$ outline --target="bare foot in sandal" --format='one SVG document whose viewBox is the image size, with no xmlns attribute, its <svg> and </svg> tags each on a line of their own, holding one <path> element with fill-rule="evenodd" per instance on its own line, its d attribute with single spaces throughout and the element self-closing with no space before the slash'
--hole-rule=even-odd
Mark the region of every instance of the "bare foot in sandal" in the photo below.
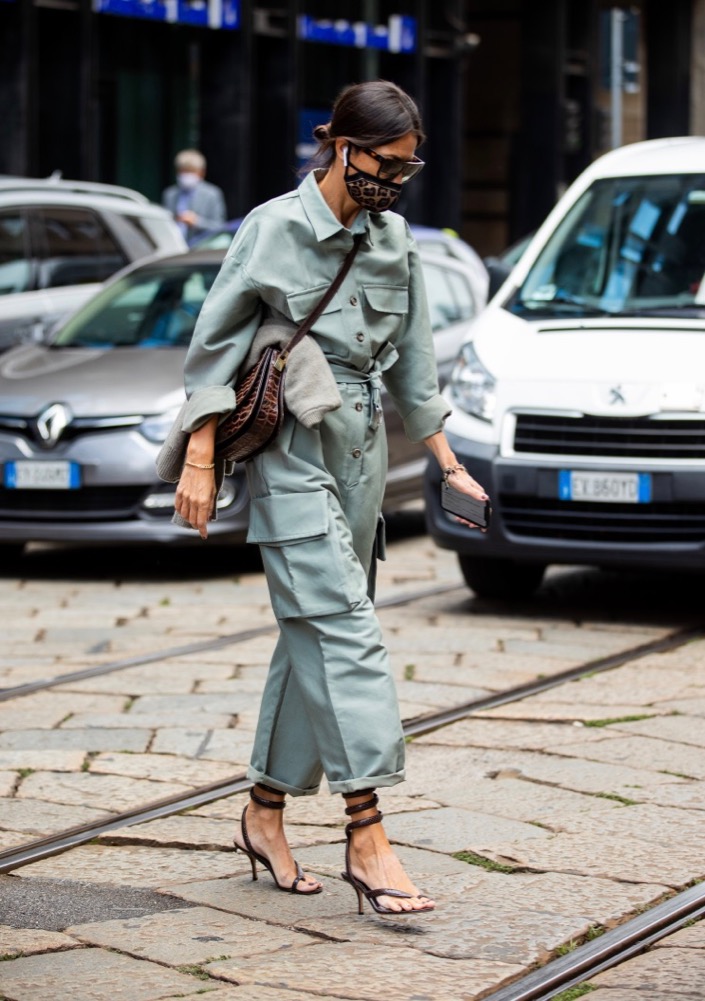
<svg viewBox="0 0 705 1001">
<path fill-rule="evenodd" d="M 367 791 L 359 795 L 345 797 L 347 805 L 346 814 L 356 817 L 346 827 L 346 868 L 342 875 L 357 891 L 359 913 L 362 913 L 363 895 L 378 913 L 390 913 L 403 914 L 434 910 L 435 902 L 420 892 L 407 875 L 392 848 L 381 824 L 382 814 L 377 809 L 378 796 Z"/>
<path fill-rule="evenodd" d="M 250 792 L 251 800 L 244 808 L 240 824 L 240 829 L 233 840 L 235 848 L 248 856 L 252 867 L 253 880 L 257 879 L 256 861 L 264 866 L 271 874 L 277 887 L 284 891 L 307 895 L 321 892 L 322 884 L 310 875 L 305 874 L 293 857 L 285 836 L 283 825 L 284 794 L 258 782 Z M 268 794 L 268 799 L 260 795 L 260 789 Z M 260 849 L 267 846 L 267 855 Z"/>
</svg>

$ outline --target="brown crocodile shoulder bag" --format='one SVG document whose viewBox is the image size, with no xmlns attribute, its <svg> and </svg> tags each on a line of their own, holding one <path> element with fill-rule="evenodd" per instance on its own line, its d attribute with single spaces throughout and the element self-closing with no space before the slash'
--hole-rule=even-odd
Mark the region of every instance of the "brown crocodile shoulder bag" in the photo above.
<svg viewBox="0 0 705 1001">
<path fill-rule="evenodd" d="M 349 270 L 359 247 L 362 235 L 355 235 L 353 247 L 346 256 L 337 275 L 319 302 L 298 328 L 287 344 L 282 348 L 271 346 L 264 350 L 254 367 L 249 370 L 235 387 L 236 407 L 220 424 L 216 432 L 215 451 L 216 458 L 239 462 L 244 462 L 258 454 L 274 441 L 280 430 L 285 416 L 284 385 L 286 367 L 290 353 L 308 332 L 336 293 Z"/>
</svg>

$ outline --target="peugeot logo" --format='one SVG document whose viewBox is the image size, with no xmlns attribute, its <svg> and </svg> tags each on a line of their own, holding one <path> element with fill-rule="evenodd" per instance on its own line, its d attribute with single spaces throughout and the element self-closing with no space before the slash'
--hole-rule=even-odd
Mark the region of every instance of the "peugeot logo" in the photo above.
<svg viewBox="0 0 705 1001">
<path fill-rule="evenodd" d="M 71 422 L 73 415 L 69 407 L 60 403 L 54 403 L 40 413 L 35 422 L 36 430 L 42 445 L 47 448 L 52 448 L 57 444 L 64 431 Z"/>
<path fill-rule="evenodd" d="M 626 404 L 626 400 L 623 394 L 621 385 L 617 385 L 617 386 L 610 388 L 609 403 L 613 405 L 620 404 Z"/>
</svg>

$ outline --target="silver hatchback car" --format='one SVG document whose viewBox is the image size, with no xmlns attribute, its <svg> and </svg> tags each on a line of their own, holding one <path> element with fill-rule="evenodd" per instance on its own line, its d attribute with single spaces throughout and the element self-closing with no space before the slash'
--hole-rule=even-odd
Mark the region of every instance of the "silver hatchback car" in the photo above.
<svg viewBox="0 0 705 1001">
<path fill-rule="evenodd" d="M 114 185 L 66 180 L 53 176 L 46 179 L 6 177 L 0 177 L 0 352 L 17 344 L 42 340 L 53 324 L 79 307 L 98 291 L 102 282 L 128 264 L 158 253 L 171 254 L 186 250 L 186 243 L 171 214 L 136 191 Z"/>
<path fill-rule="evenodd" d="M 157 479 L 154 460 L 184 398 L 182 366 L 200 308 L 219 270 L 223 250 L 186 253 L 152 259 L 125 269 L 56 330 L 48 344 L 25 344 L 0 355 L 0 546 L 20 549 L 30 541 L 121 543 L 199 541 L 196 533 L 171 525 L 175 487 Z M 478 302 L 464 263 L 430 255 L 424 259 L 439 370 L 444 382 L 467 330 L 467 323 L 485 303 Z M 386 399 L 384 403 L 390 458 L 385 505 L 389 511 L 421 497 L 425 447 L 408 443 L 398 416 Z M 243 467 L 237 467 L 233 476 L 226 478 L 218 500 L 219 516 L 209 532 L 215 541 L 244 542 L 248 521 L 248 497 Z"/>
</svg>

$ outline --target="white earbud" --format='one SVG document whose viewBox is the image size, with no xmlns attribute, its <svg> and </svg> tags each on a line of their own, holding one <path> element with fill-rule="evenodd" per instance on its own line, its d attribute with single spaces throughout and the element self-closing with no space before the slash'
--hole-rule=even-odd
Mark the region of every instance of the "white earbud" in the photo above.
<svg viewBox="0 0 705 1001">
<path fill-rule="evenodd" d="M 343 146 L 341 152 L 342 152 L 343 162 L 345 167 L 349 166 L 348 165 L 348 146 Z"/>
</svg>

